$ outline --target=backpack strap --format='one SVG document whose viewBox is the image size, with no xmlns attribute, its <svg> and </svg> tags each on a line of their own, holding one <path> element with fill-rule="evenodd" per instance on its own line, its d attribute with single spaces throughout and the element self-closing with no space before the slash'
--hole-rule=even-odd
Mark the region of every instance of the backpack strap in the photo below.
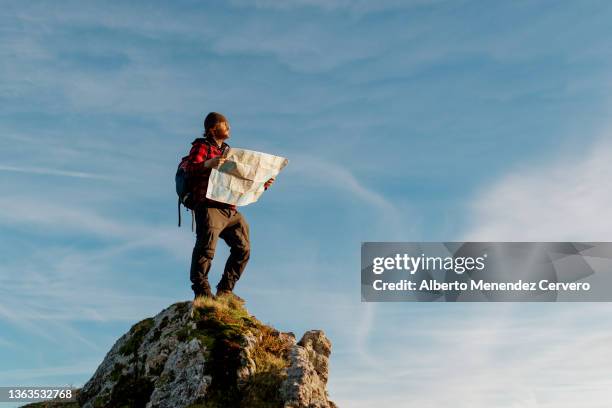
<svg viewBox="0 0 612 408">
<path fill-rule="evenodd" d="M 181 227 L 181 210 L 180 205 L 181 207 L 181 201 L 179 196 L 178 201 L 178 207 L 177 205 L 178 211 L 178 227 Z"/>
</svg>

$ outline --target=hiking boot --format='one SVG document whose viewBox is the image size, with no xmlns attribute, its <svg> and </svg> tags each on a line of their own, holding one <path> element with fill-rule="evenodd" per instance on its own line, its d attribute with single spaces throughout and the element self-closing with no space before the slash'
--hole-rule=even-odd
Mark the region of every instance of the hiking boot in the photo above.
<svg viewBox="0 0 612 408">
<path fill-rule="evenodd" d="M 229 290 L 217 290 L 216 297 L 228 296 L 242 303 L 245 303 L 245 300 Z"/>
</svg>

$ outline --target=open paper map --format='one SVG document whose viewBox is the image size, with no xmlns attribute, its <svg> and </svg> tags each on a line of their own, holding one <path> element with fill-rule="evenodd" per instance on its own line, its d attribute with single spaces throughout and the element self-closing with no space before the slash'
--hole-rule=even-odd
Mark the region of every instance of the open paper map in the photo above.
<svg viewBox="0 0 612 408">
<path fill-rule="evenodd" d="M 224 156 L 228 160 L 218 169 L 212 169 L 208 185 L 206 197 L 216 201 L 242 206 L 255 202 L 264 191 L 264 183 L 269 179 L 276 176 L 288 163 L 288 159 L 270 154 L 243 149 L 233 148 L 228 148 Z"/>
</svg>

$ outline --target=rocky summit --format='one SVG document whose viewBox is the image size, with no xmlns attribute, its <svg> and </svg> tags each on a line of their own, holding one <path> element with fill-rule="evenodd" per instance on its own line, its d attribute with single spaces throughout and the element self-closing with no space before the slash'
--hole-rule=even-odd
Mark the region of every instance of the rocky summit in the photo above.
<svg viewBox="0 0 612 408">
<path fill-rule="evenodd" d="M 326 385 L 328 378 L 328 364 L 332 344 L 321 330 L 307 331 L 298 342 L 292 333 L 284 333 L 262 323 L 249 313 L 242 303 L 230 294 L 216 299 L 205 298 L 173 304 L 154 317 L 141 320 L 116 341 L 92 377 L 78 392 L 78 406 L 86 408 L 111 407 L 160 408 L 230 408 L 234 407 L 317 408 L 335 408 L 335 404 L 329 400 Z"/>
</svg>

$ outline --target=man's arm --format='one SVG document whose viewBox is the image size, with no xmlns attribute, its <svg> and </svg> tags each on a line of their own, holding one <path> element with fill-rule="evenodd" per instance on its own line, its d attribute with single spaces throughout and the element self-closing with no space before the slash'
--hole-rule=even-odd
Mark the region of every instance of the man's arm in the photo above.
<svg viewBox="0 0 612 408">
<path fill-rule="evenodd" d="M 189 153 L 188 158 L 189 168 L 189 172 L 194 174 L 199 173 L 206 173 L 209 171 L 206 165 L 205 166 L 205 161 L 208 155 L 208 146 L 202 143 L 198 143 L 193 145 Z"/>
<path fill-rule="evenodd" d="M 189 165 L 190 171 L 196 173 L 205 174 L 210 173 L 210 169 L 217 168 L 223 164 L 227 160 L 223 157 L 218 157 L 210 159 L 207 159 L 209 152 L 209 146 L 205 144 L 201 143 L 193 146 L 190 151 L 189 156 Z"/>
</svg>

